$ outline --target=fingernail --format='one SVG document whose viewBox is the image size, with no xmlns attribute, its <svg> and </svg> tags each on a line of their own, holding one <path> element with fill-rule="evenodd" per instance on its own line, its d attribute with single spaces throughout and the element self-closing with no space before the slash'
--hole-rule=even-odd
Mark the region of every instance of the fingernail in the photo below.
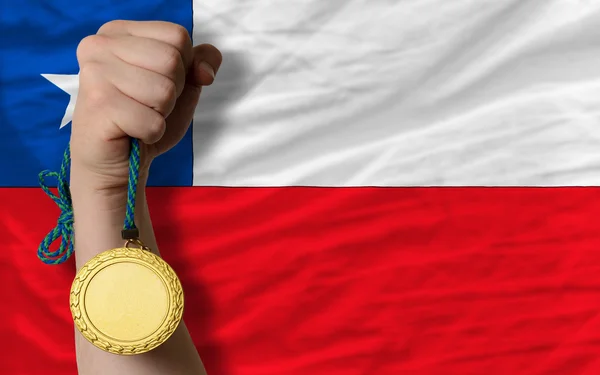
<svg viewBox="0 0 600 375">
<path fill-rule="evenodd" d="M 198 64 L 200 68 L 210 75 L 214 80 L 215 77 L 215 73 L 213 68 L 207 63 L 203 61 Z"/>
</svg>

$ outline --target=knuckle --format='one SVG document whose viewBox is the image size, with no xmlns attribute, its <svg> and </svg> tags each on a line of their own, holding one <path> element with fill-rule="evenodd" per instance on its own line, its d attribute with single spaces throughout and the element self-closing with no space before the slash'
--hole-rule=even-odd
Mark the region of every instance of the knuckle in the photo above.
<svg viewBox="0 0 600 375">
<path fill-rule="evenodd" d="M 159 140 L 165 132 L 166 128 L 166 122 L 164 118 L 158 113 L 154 111 L 154 115 L 149 119 L 148 123 L 144 125 L 145 127 L 145 139 L 151 142 L 155 142 Z"/>
<path fill-rule="evenodd" d="M 97 78 L 101 76 L 102 72 L 102 69 L 100 64 L 91 61 L 81 65 L 80 69 L 79 76 L 80 81 L 89 82 L 93 81 Z"/>
<path fill-rule="evenodd" d="M 160 83 L 157 88 L 158 92 L 159 101 L 159 105 L 161 112 L 165 112 L 170 109 L 173 104 L 177 98 L 177 87 L 174 81 L 165 77 Z M 167 113 L 162 113 L 165 115 Z"/>
<path fill-rule="evenodd" d="M 104 107 L 109 103 L 110 99 L 104 90 L 93 89 L 91 90 L 87 90 L 84 97 L 86 101 L 88 106 L 93 109 L 98 109 Z"/>
<path fill-rule="evenodd" d="M 178 71 L 180 67 L 181 61 L 181 56 L 179 51 L 175 48 L 167 48 L 165 52 L 165 68 L 171 76 Z"/>
<path fill-rule="evenodd" d="M 113 20 L 103 24 L 98 30 L 97 33 L 109 33 L 113 30 L 118 30 L 124 28 L 126 25 L 126 21 L 122 20 Z"/>
<path fill-rule="evenodd" d="M 108 120 L 104 125 L 103 123 L 104 126 L 95 127 L 94 130 L 95 134 L 98 134 L 99 138 L 103 141 L 109 141 L 114 138 L 115 133 L 115 129 L 121 129 L 121 127 L 115 122 L 112 119 L 108 118 Z"/>
<path fill-rule="evenodd" d="M 104 36 L 100 35 L 91 35 L 82 39 L 78 45 L 76 52 L 76 55 L 79 62 L 84 61 L 105 48 L 109 39 Z"/>
<path fill-rule="evenodd" d="M 88 62 L 80 65 L 79 77 L 80 81 L 85 80 L 89 77 L 92 77 L 95 72 L 97 72 L 98 68 L 94 62 Z"/>
<path fill-rule="evenodd" d="M 187 47 L 189 43 L 191 43 L 189 34 L 186 28 L 180 25 L 174 24 L 173 23 L 171 35 L 172 33 L 173 44 L 180 49 Z"/>
<path fill-rule="evenodd" d="M 99 80 L 103 75 L 103 73 L 100 65 L 92 62 L 89 62 L 81 66 L 79 76 L 80 88 L 83 94 L 83 96 L 91 107 L 102 107 L 109 101 L 109 97 L 106 93 L 106 91 L 100 87 Z"/>
</svg>

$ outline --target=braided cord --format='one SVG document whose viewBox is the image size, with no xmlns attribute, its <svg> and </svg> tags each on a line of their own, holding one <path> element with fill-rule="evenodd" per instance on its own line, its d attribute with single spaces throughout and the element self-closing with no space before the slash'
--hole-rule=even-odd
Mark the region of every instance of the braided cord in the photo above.
<svg viewBox="0 0 600 375">
<path fill-rule="evenodd" d="M 73 252 L 72 234 L 73 230 L 73 217 L 71 196 L 67 176 L 67 172 L 70 162 L 70 146 L 68 145 L 63 156 L 60 170 L 58 173 L 47 170 L 42 171 L 39 175 L 39 183 L 44 192 L 57 204 L 61 211 L 56 227 L 48 233 L 41 243 L 38 249 L 38 256 L 44 263 L 51 264 L 59 264 L 67 260 Z M 54 195 L 46 183 L 46 178 L 55 177 L 58 182 L 57 187 L 58 191 L 58 195 Z M 62 237 L 60 245 L 58 249 L 54 251 L 50 251 L 50 245 L 60 237 Z"/>
<path fill-rule="evenodd" d="M 134 220 L 135 205 L 136 199 L 136 193 L 139 179 L 140 159 L 140 150 L 139 141 L 132 137 L 131 144 L 131 150 L 129 160 L 129 173 L 128 186 L 127 203 L 124 227 L 124 231 L 137 231 Z M 135 239 L 139 236 L 135 235 Z"/>
<path fill-rule="evenodd" d="M 61 211 L 55 228 L 49 232 L 40 244 L 37 254 L 39 259 L 44 263 L 53 265 L 65 262 L 73 254 L 73 214 L 72 201 L 67 174 L 70 167 L 70 144 L 65 151 L 59 172 L 45 170 L 39 173 L 39 183 L 44 192 L 57 204 Z M 126 213 L 122 234 L 123 239 L 135 239 L 140 235 L 134 221 L 136 194 L 139 179 L 140 157 L 140 148 L 138 139 L 132 138 L 129 162 L 129 174 Z M 46 179 L 52 177 L 57 179 L 57 195 L 53 194 Z M 61 243 L 56 250 L 51 250 L 50 246 L 60 237 Z"/>
</svg>

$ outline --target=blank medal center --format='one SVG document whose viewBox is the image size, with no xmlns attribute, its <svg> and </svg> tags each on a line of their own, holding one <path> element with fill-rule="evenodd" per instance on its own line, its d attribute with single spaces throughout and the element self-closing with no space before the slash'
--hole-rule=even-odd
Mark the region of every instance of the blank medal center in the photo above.
<svg viewBox="0 0 600 375">
<path fill-rule="evenodd" d="M 113 264 L 105 268 L 93 277 L 87 289 L 86 296 L 86 310 L 91 322 L 98 330 L 115 339 L 126 341 L 134 341 L 146 338 L 158 329 L 164 320 L 167 312 L 168 304 L 168 294 L 162 281 L 152 270 L 140 264 L 127 262 Z"/>
</svg>

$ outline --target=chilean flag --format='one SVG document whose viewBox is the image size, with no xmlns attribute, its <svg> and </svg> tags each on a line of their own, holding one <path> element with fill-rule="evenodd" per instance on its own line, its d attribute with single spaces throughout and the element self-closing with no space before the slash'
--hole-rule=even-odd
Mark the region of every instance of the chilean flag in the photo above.
<svg viewBox="0 0 600 375">
<path fill-rule="evenodd" d="M 180 144 L 153 164 L 148 188 L 149 204 L 162 254 L 182 278 L 187 302 L 184 318 L 210 375 L 433 375 L 600 375 L 600 188 L 600 120 L 600 2 L 579 0 L 499 1 L 137 0 L 118 2 L 106 0 L 6 1 L 0 13 L 0 349 L 1 375 L 76 375 L 74 329 L 67 301 L 75 271 L 73 261 L 48 267 L 36 258 L 38 244 L 55 224 L 60 211 L 37 185 L 37 174 L 44 169 L 57 170 L 69 138 L 71 117 L 78 89 L 77 43 L 111 19 L 172 21 L 187 27 L 195 43 L 213 43 L 223 51 L 224 61 L 214 85 L 204 90 L 192 127 Z"/>
</svg>

